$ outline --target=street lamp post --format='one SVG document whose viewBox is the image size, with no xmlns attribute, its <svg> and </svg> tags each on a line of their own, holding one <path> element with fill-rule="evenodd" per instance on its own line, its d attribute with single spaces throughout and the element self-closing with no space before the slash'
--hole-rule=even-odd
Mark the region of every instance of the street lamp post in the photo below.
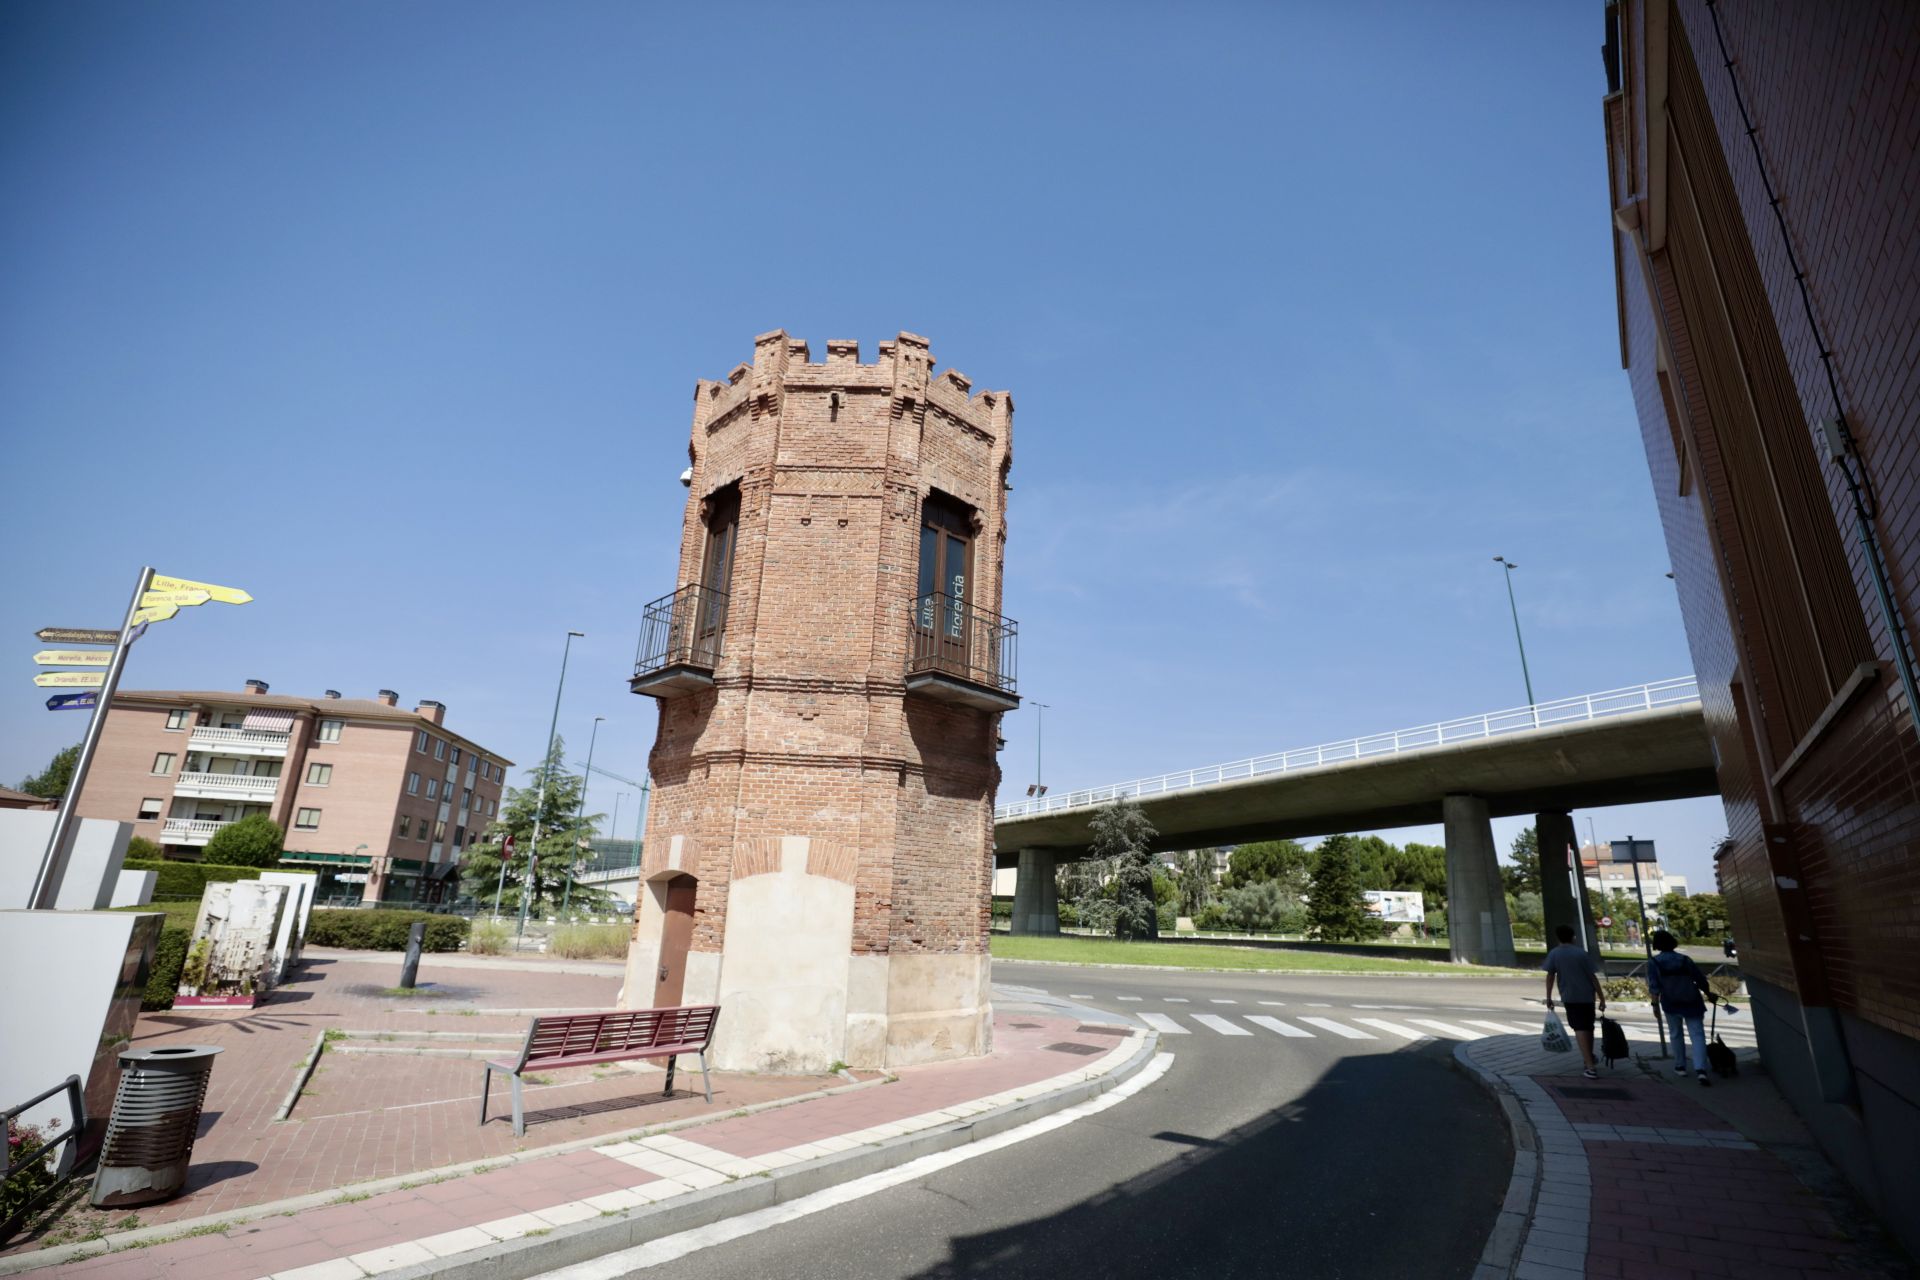
<svg viewBox="0 0 1920 1280">
<path fill-rule="evenodd" d="M 1495 556 L 1492 560 L 1503 565 L 1513 622 L 1529 707 L 1533 707 L 1535 703 L 1517 611 L 1511 575 L 1518 565 L 1501 556 Z"/>
<path fill-rule="evenodd" d="M 585 805 L 592 769 L 594 747 L 597 742 L 597 728 L 607 717 L 594 717 L 586 766 L 583 772 L 581 793 L 576 815 L 576 833 L 580 830 L 583 822 Z M 569 856 L 566 871 L 566 882 L 563 894 L 562 917 L 566 917 L 570 901 L 570 893 L 574 867 L 577 861 L 577 854 Z"/>
<path fill-rule="evenodd" d="M 537 867 L 542 817 L 559 711 L 572 638 L 584 638 L 584 633 L 570 630 L 566 638 L 555 701 L 537 794 L 532 843 L 529 853 L 529 869 L 526 883 L 523 888 L 521 908 L 516 937 L 523 936 L 534 886 L 533 874 Z M 496 896 L 496 913 L 500 903 Z"/>
<path fill-rule="evenodd" d="M 1036 775 L 1034 784 L 1028 788 L 1028 796 L 1036 798 L 1045 796 L 1046 790 L 1043 779 L 1044 710 L 1049 708 L 1050 704 L 1043 704 L 1033 700 L 1029 705 L 1037 709 L 1036 740 Z"/>
</svg>

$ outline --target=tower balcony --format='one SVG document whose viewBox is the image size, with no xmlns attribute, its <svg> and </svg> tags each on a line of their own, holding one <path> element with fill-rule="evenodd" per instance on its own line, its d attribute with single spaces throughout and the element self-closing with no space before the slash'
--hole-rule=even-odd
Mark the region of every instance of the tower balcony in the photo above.
<svg viewBox="0 0 1920 1280">
<path fill-rule="evenodd" d="M 643 614 L 643 622 L 630 691 L 659 699 L 680 696 L 713 686 L 713 672 L 722 656 L 729 594 L 693 583 L 647 604 Z"/>
<path fill-rule="evenodd" d="M 905 681 L 907 692 L 989 711 L 1005 712 L 1016 709 L 1020 702 L 1016 692 L 1017 622 L 944 593 L 918 595 L 912 604 Z"/>
</svg>

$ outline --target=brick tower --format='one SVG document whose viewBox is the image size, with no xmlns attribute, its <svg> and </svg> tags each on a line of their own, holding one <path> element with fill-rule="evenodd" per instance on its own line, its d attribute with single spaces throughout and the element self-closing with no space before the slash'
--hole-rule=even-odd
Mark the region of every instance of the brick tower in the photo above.
<svg viewBox="0 0 1920 1280">
<path fill-rule="evenodd" d="M 811 361 L 808 345 L 777 331 L 756 338 L 752 362 L 696 387 L 677 590 L 647 606 L 632 690 L 660 700 L 660 723 L 650 762 L 654 788 L 623 1001 L 629 1007 L 719 1002 L 714 1064 L 737 1070 L 818 1071 L 839 1060 L 855 1066 L 895 1065 L 983 1053 L 990 1048 L 988 932 L 998 717 L 1015 706 L 1014 624 L 1000 616 L 1012 401 L 1004 392 L 978 392 L 955 370 L 934 377 L 927 339 L 904 333 L 862 364 L 856 342 L 828 342 L 824 364 Z"/>
</svg>

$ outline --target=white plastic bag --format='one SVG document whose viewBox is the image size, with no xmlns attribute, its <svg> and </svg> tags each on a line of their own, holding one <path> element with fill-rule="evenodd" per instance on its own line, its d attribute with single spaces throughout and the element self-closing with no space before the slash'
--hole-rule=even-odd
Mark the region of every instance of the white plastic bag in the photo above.
<svg viewBox="0 0 1920 1280">
<path fill-rule="evenodd" d="M 1541 1037 L 1541 1046 L 1543 1050 L 1556 1053 L 1569 1051 L 1572 1043 L 1558 1014 L 1550 1010 L 1546 1014 Z"/>
</svg>

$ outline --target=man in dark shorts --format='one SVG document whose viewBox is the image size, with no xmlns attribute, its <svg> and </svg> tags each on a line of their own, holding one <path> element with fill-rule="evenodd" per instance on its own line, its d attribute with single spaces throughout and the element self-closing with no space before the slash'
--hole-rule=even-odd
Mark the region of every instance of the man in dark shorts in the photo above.
<svg viewBox="0 0 1920 1280">
<path fill-rule="evenodd" d="M 1586 949 L 1574 943 L 1574 929 L 1561 924 L 1555 931 L 1560 943 L 1549 952 L 1541 968 L 1546 972 L 1546 1006 L 1551 1011 L 1555 1006 L 1554 994 L 1557 981 L 1568 1025 L 1573 1031 L 1582 1055 L 1586 1078 L 1598 1078 L 1593 1046 L 1596 1011 L 1604 1012 L 1606 1002 L 1598 963 Z"/>
</svg>

